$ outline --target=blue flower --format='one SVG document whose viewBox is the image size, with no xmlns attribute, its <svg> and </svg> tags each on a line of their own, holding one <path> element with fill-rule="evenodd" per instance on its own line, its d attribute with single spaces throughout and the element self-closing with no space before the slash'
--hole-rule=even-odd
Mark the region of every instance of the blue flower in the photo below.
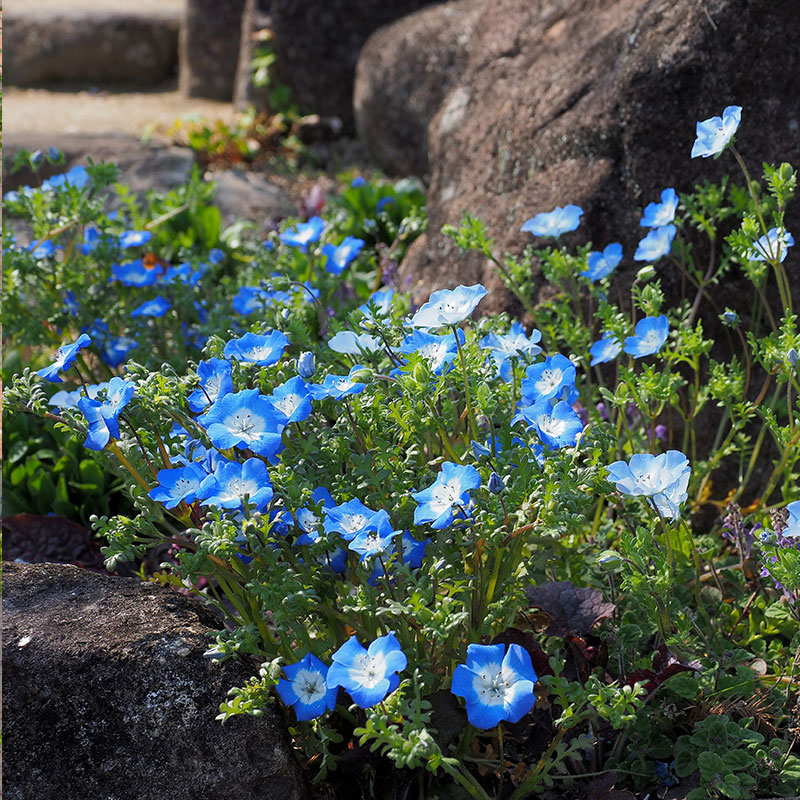
<svg viewBox="0 0 800 800">
<path fill-rule="evenodd" d="M 523 224 L 520 230 L 524 232 L 529 232 L 536 236 L 543 237 L 557 237 L 566 232 L 572 231 L 578 228 L 580 224 L 580 218 L 584 212 L 581 208 L 575 205 L 569 204 L 564 207 L 556 207 L 552 212 L 543 212 L 528 220 Z"/>
<path fill-rule="evenodd" d="M 154 284 L 160 275 L 160 271 L 155 268 L 147 268 L 141 258 L 137 260 L 120 264 L 112 263 L 111 272 L 112 279 L 116 279 L 126 286 L 131 286 L 142 287 Z"/>
<path fill-rule="evenodd" d="M 358 255 L 365 244 L 363 240 L 348 235 L 338 246 L 331 244 L 327 244 L 322 247 L 322 254 L 324 258 L 323 265 L 327 272 L 336 275 L 341 274 Z"/>
<path fill-rule="evenodd" d="M 283 426 L 306 419 L 312 412 L 311 396 L 308 386 L 301 377 L 295 376 L 273 390 L 273 394 L 267 397 L 281 420 Z"/>
<path fill-rule="evenodd" d="M 332 656 L 333 663 L 329 669 L 326 683 L 329 689 L 341 686 L 349 693 L 355 704 L 362 708 L 369 708 L 380 702 L 400 685 L 397 673 L 407 667 L 407 659 L 392 631 L 387 635 L 374 640 L 366 650 L 354 636 L 342 645 Z"/>
<path fill-rule="evenodd" d="M 366 185 L 367 182 L 366 179 L 361 176 L 357 176 L 352 179 L 350 186 L 356 188 Z"/>
<path fill-rule="evenodd" d="M 325 226 L 324 220 L 318 216 L 313 216 L 305 223 L 300 223 L 294 228 L 290 228 L 284 231 L 280 235 L 281 242 L 292 247 L 296 247 L 300 248 L 302 252 L 306 252 L 309 244 L 318 241 Z"/>
<path fill-rule="evenodd" d="M 273 464 L 277 454 L 284 448 L 279 430 L 282 423 L 269 399 L 259 393 L 258 388 L 237 392 L 232 392 L 218 398 L 211 406 L 205 414 L 197 418 L 197 422 L 206 428 L 213 445 L 222 450 L 232 447 L 251 450 L 255 453 L 265 457 Z"/>
<path fill-rule="evenodd" d="M 521 419 L 536 429 L 542 443 L 554 449 L 575 445 L 583 429 L 583 422 L 567 400 L 562 400 L 553 405 L 545 398 L 532 405 L 519 407 L 512 423 Z"/>
<path fill-rule="evenodd" d="M 443 529 L 450 526 L 454 519 L 454 505 L 466 510 L 471 500 L 469 492 L 481 486 L 481 477 L 476 468 L 468 465 L 459 465 L 452 462 L 443 462 L 441 471 L 432 485 L 411 495 L 418 504 L 414 514 L 414 524 L 419 525 L 429 522 L 434 529 Z"/>
<path fill-rule="evenodd" d="M 691 159 L 699 156 L 706 157 L 713 156 L 722 152 L 731 140 L 739 126 L 741 119 L 742 106 L 729 106 L 724 109 L 722 117 L 713 117 L 697 123 L 696 128 L 696 138 L 691 153 Z"/>
<path fill-rule="evenodd" d="M 385 564 L 395 551 L 394 537 L 400 532 L 392 528 L 387 512 L 383 511 L 380 517 L 380 521 L 375 530 L 364 530 L 357 534 L 350 540 L 349 549 L 360 554 L 362 562 L 371 557 L 379 557 Z"/>
<path fill-rule="evenodd" d="M 196 389 L 188 396 L 187 401 L 191 410 L 196 413 L 202 412 L 206 407 L 221 397 L 233 391 L 232 366 L 227 360 L 213 358 L 207 361 L 202 361 L 198 364 L 197 373 L 200 380 L 200 387 Z"/>
<path fill-rule="evenodd" d="M 298 662 L 283 668 L 288 679 L 280 679 L 277 684 L 276 691 L 286 705 L 294 708 L 298 721 L 307 721 L 320 716 L 327 710 L 333 710 L 336 704 L 337 688 L 327 688 L 326 682 L 328 669 L 323 662 L 309 653 Z"/>
<path fill-rule="evenodd" d="M 297 372 L 299 376 L 306 379 L 311 378 L 315 373 L 316 369 L 314 353 L 308 351 L 304 351 L 297 357 Z"/>
<path fill-rule="evenodd" d="M 65 173 L 52 176 L 41 183 L 41 191 L 47 191 L 66 187 L 83 188 L 89 181 L 89 175 L 84 166 L 74 166 Z"/>
<path fill-rule="evenodd" d="M 77 408 L 79 399 L 84 396 L 88 396 L 91 399 L 96 399 L 99 393 L 108 388 L 108 382 L 104 382 L 97 384 L 90 384 L 85 387 L 86 395 L 81 388 L 71 391 L 61 390 L 53 394 L 48 401 L 48 405 L 55 406 L 61 408 Z"/>
<path fill-rule="evenodd" d="M 671 223 L 674 219 L 679 200 L 674 188 L 667 188 L 661 192 L 661 202 L 648 204 L 640 221 L 640 226 L 654 228 L 665 226 Z"/>
<path fill-rule="evenodd" d="M 158 477 L 159 485 L 150 490 L 149 497 L 164 504 L 167 509 L 175 508 L 181 501 L 192 502 L 196 497 L 201 483 L 206 477 L 206 473 L 200 465 L 193 463 L 181 467 L 159 470 Z"/>
<path fill-rule="evenodd" d="M 80 252 L 85 255 L 90 253 L 99 245 L 102 240 L 99 231 L 94 226 L 89 226 L 84 230 L 83 239 L 83 244 L 81 245 Z"/>
<path fill-rule="evenodd" d="M 370 305 L 374 305 L 378 316 L 388 316 L 391 310 L 391 304 L 394 293 L 389 287 L 375 292 L 371 295 L 367 302 L 361 305 L 357 310 L 361 311 L 368 319 L 374 319 L 373 315 L 370 309 Z"/>
<path fill-rule="evenodd" d="M 58 375 L 59 371 L 70 369 L 75 361 L 78 351 L 85 346 L 91 343 L 91 339 L 88 335 L 84 333 L 74 342 L 69 344 L 65 344 L 58 348 L 54 356 L 54 361 L 47 367 L 37 371 L 37 375 L 51 382 L 64 383 Z"/>
<path fill-rule="evenodd" d="M 308 508 L 302 508 L 297 510 L 295 515 L 298 527 L 304 532 L 296 538 L 296 544 L 311 544 L 315 542 L 319 539 L 319 531 L 322 526 L 322 521 L 315 511 Z M 319 487 L 312 492 L 311 499 L 316 505 L 320 505 L 323 511 L 336 505 L 330 493 L 325 487 Z"/>
<path fill-rule="evenodd" d="M 351 395 L 359 394 L 366 388 L 366 384 L 353 381 L 350 376 L 356 372 L 364 368 L 360 365 L 355 365 L 347 376 L 334 375 L 330 374 L 325 376 L 322 384 L 313 384 L 309 386 L 309 391 L 314 399 L 332 398 L 338 400 Z"/>
<path fill-rule="evenodd" d="M 269 334 L 263 335 L 248 333 L 239 338 L 228 341 L 224 347 L 223 354 L 226 358 L 234 358 L 240 362 L 254 363 L 259 366 L 268 366 L 276 363 L 282 357 L 284 350 L 289 345 L 289 340 L 283 332 L 273 329 Z"/>
<path fill-rule="evenodd" d="M 261 287 L 245 286 L 241 286 L 232 300 L 232 308 L 236 313 L 246 316 L 257 311 L 262 311 L 271 305 L 273 301 L 273 294 Z"/>
<path fill-rule="evenodd" d="M 521 394 L 531 405 L 543 399 L 555 399 L 565 388 L 575 384 L 576 374 L 576 367 L 570 359 L 560 354 L 557 354 L 546 358 L 544 362 L 531 365 L 526 372 L 526 377 L 521 383 Z"/>
<path fill-rule="evenodd" d="M 159 318 L 165 315 L 171 306 L 168 300 L 159 295 L 155 298 L 145 302 L 131 312 L 131 317 L 141 317 L 145 316 Z"/>
<path fill-rule="evenodd" d="M 531 711 L 536 701 L 534 686 L 538 678 L 527 650 L 516 644 L 509 644 L 507 652 L 502 644 L 492 645 L 470 644 L 467 649 L 466 664 L 458 664 L 453 673 L 451 693 L 465 699 L 468 719 L 473 726 L 482 729 L 494 728 L 502 721 L 517 722 Z"/>
<path fill-rule="evenodd" d="M 672 242 L 676 234 L 677 230 L 674 225 L 670 224 L 662 227 L 650 230 L 644 238 L 639 243 L 633 257 L 635 261 L 655 261 L 666 255 L 670 252 Z"/>
<path fill-rule="evenodd" d="M 787 248 L 794 245 L 794 240 L 791 234 L 784 229 L 775 227 L 769 230 L 767 234 L 760 237 L 751 250 L 748 252 L 747 257 L 750 261 L 773 261 L 784 262 L 788 252 Z"/>
<path fill-rule="evenodd" d="M 138 346 L 137 340 L 126 337 L 112 337 L 104 340 L 101 350 L 101 354 L 104 361 L 108 366 L 114 367 L 118 366 L 124 362 L 130 352 Z"/>
<path fill-rule="evenodd" d="M 691 470 L 688 460 L 684 454 L 675 450 L 671 450 L 657 456 L 649 454 L 636 454 L 631 457 L 630 462 L 616 461 L 607 467 L 609 480 L 615 483 L 618 491 L 633 496 L 644 496 L 649 497 L 660 513 L 667 518 L 672 519 L 680 513 L 679 507 L 688 497 L 687 491 Z"/>
<path fill-rule="evenodd" d="M 220 508 L 233 509 L 242 509 L 245 497 L 259 511 L 264 511 L 273 497 L 273 491 L 266 465 L 259 458 L 249 458 L 242 464 L 232 461 L 220 462 L 211 474 L 204 478 L 197 494 L 202 500 L 202 505 L 214 505 Z"/>
<path fill-rule="evenodd" d="M 384 510 L 376 511 L 367 507 L 359 499 L 355 498 L 340 505 L 325 508 L 325 516 L 323 527 L 326 533 L 337 532 L 346 540 L 351 540 L 361 533 L 367 531 L 377 531 L 384 521 L 388 521 L 388 513 Z"/>
<path fill-rule="evenodd" d="M 380 339 L 365 333 L 363 334 L 357 334 L 351 331 L 340 331 L 331 338 L 328 342 L 328 347 L 333 351 L 344 354 L 357 355 L 361 355 L 362 352 L 373 353 L 381 350 L 383 346 Z"/>
<path fill-rule="evenodd" d="M 222 263 L 225 257 L 225 253 L 221 249 L 217 248 L 213 248 L 209 250 L 208 259 L 212 264 L 216 265 Z"/>
<path fill-rule="evenodd" d="M 636 358 L 652 355 L 658 352 L 667 340 L 669 329 L 668 319 L 664 314 L 657 317 L 645 317 L 636 324 L 634 336 L 626 338 L 624 344 L 624 352 Z"/>
<path fill-rule="evenodd" d="M 507 381 L 511 381 L 511 358 L 522 356 L 533 357 L 542 352 L 537 343 L 541 341 L 542 335 L 538 329 L 533 329 L 529 338 L 526 335 L 524 329 L 520 323 L 515 320 L 507 334 L 490 333 L 478 342 L 481 347 L 489 350 L 502 379 Z"/>
<path fill-rule="evenodd" d="M 35 241 L 28 248 L 34 259 L 39 260 L 52 256 L 57 249 L 51 240 L 45 240 L 36 245 Z"/>
<path fill-rule="evenodd" d="M 617 337 L 612 333 L 608 332 L 602 339 L 592 344 L 589 351 L 592 358 L 589 366 L 594 366 L 597 364 L 610 362 L 617 357 L 622 349 L 622 345 Z"/>
<path fill-rule="evenodd" d="M 800 501 L 793 501 L 784 508 L 789 513 L 786 521 L 786 527 L 781 531 L 780 535 L 785 538 L 796 538 L 800 537 Z"/>
<path fill-rule="evenodd" d="M 453 290 L 439 290 L 431 294 L 429 299 L 416 313 L 410 321 L 411 327 L 428 328 L 435 328 L 447 325 L 456 325 L 468 317 L 474 310 L 479 302 L 488 292 L 480 283 L 468 287 L 460 285 Z"/>
<path fill-rule="evenodd" d="M 415 330 L 408 336 L 404 340 L 399 348 L 401 354 L 419 353 L 427 362 L 432 372 L 437 375 L 441 375 L 446 367 L 453 363 L 458 351 L 458 345 L 454 334 L 436 335 L 419 330 Z M 459 340 L 462 345 L 465 341 L 464 331 L 458 329 Z"/>
<path fill-rule="evenodd" d="M 427 547 L 431 542 L 430 537 L 420 541 L 411 535 L 408 531 L 404 531 L 401 540 L 401 548 L 403 565 L 413 569 L 420 567 L 424 559 Z"/>
<path fill-rule="evenodd" d="M 124 249 L 143 245 L 150 241 L 152 237 L 152 232 L 148 231 L 140 231 L 130 230 L 122 233 L 119 238 L 119 246 Z"/>
<path fill-rule="evenodd" d="M 135 389 L 134 384 L 117 377 L 111 379 L 106 389 L 106 400 L 102 402 L 85 397 L 81 398 L 78 402 L 78 408 L 84 415 L 89 425 L 85 448 L 102 451 L 112 438 L 117 439 L 120 435 L 118 417 L 123 408 L 127 405 L 134 393 Z"/>
<path fill-rule="evenodd" d="M 589 279 L 592 283 L 607 276 L 614 270 L 621 260 L 623 256 L 622 245 L 618 243 L 611 243 L 605 247 L 602 252 L 594 251 L 590 252 L 587 257 L 587 269 L 579 274 Z"/>
</svg>

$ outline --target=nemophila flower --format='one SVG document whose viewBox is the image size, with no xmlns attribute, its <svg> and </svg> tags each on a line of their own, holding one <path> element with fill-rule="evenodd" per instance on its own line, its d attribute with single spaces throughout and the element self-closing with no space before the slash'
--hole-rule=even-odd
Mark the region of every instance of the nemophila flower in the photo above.
<svg viewBox="0 0 800 800">
<path fill-rule="evenodd" d="M 507 334 L 501 334 L 491 333 L 481 339 L 479 343 L 482 348 L 488 349 L 498 369 L 498 373 L 503 380 L 510 381 L 511 377 L 511 358 L 523 356 L 533 357 L 541 353 L 541 348 L 537 343 L 541 341 L 542 335 L 538 329 L 533 329 L 529 338 L 526 336 L 524 328 L 519 322 L 515 321 Z"/>
<path fill-rule="evenodd" d="M 198 364 L 197 373 L 201 385 L 188 396 L 187 401 L 191 410 L 196 413 L 201 412 L 220 397 L 233 391 L 232 370 L 232 365 L 224 359 L 214 358 L 207 361 L 202 361 Z"/>
<path fill-rule="evenodd" d="M 618 356 L 622 349 L 622 345 L 618 338 L 612 333 L 608 332 L 602 339 L 592 344 L 589 351 L 592 358 L 590 362 L 590 366 L 594 366 L 601 363 L 606 363 L 611 361 Z"/>
<path fill-rule="evenodd" d="M 784 229 L 775 227 L 768 231 L 766 235 L 760 237 L 753 247 L 747 254 L 747 258 L 751 261 L 774 261 L 783 262 L 788 254 L 787 248 L 794 245 L 794 240 L 791 234 Z"/>
<path fill-rule="evenodd" d="M 395 552 L 394 538 L 400 532 L 393 529 L 389 519 L 388 513 L 384 511 L 378 525 L 375 530 L 363 530 L 352 538 L 349 542 L 349 549 L 359 554 L 362 562 L 371 557 L 380 558 L 385 564 Z"/>
<path fill-rule="evenodd" d="M 159 485 L 150 490 L 149 497 L 163 504 L 168 509 L 174 509 L 182 500 L 190 503 L 195 499 L 201 484 L 207 475 L 204 469 L 199 464 L 191 463 L 178 468 L 164 469 L 158 472 Z"/>
<path fill-rule="evenodd" d="M 75 361 L 79 350 L 92 342 L 91 337 L 84 333 L 73 343 L 65 344 L 58 348 L 54 356 L 54 360 L 49 366 L 37 371 L 37 375 L 48 381 L 53 382 L 63 383 L 62 379 L 57 374 L 62 370 L 67 370 L 71 368 Z"/>
<path fill-rule="evenodd" d="M 729 106 L 724 109 L 722 117 L 713 117 L 697 123 L 696 128 L 696 138 L 691 153 L 691 159 L 699 156 L 706 157 L 713 156 L 721 153 L 730 142 L 740 124 L 742 107 L 738 106 Z"/>
<path fill-rule="evenodd" d="M 622 244 L 616 243 L 611 243 L 605 247 L 602 252 L 596 251 L 590 252 L 587 257 L 587 269 L 580 274 L 593 282 L 597 281 L 609 275 L 616 267 L 620 262 L 623 256 Z"/>
<path fill-rule="evenodd" d="M 793 501 L 784 508 L 788 515 L 785 521 L 785 527 L 780 533 L 781 537 L 795 539 L 800 537 L 800 501 Z"/>
<path fill-rule="evenodd" d="M 289 228 L 282 232 L 279 237 L 282 243 L 292 247 L 297 247 L 303 252 L 307 251 L 308 245 L 319 240 L 325 225 L 324 220 L 318 216 L 313 216 L 305 223 L 298 224 L 295 228 Z"/>
<path fill-rule="evenodd" d="M 82 188 L 87 185 L 90 179 L 86 168 L 82 166 L 74 166 L 65 173 L 52 176 L 41 183 L 41 191 L 57 190 L 66 187 Z"/>
<path fill-rule="evenodd" d="M 322 527 L 322 520 L 321 516 L 325 510 L 335 506 L 335 502 L 327 489 L 323 487 L 318 487 L 312 492 L 311 499 L 317 505 L 322 505 L 320 515 L 306 507 L 297 510 L 295 516 L 298 527 L 304 532 L 296 538 L 296 544 L 311 544 L 319 540 L 319 532 Z"/>
<path fill-rule="evenodd" d="M 557 449 L 575 445 L 584 427 L 583 422 L 568 400 L 562 400 L 553 405 L 546 399 L 542 399 L 534 404 L 518 408 L 512 423 L 522 420 L 535 428 L 543 444 L 553 449 Z"/>
<path fill-rule="evenodd" d="M 57 248 L 49 239 L 36 244 L 35 242 L 30 245 L 28 249 L 32 256 L 37 260 L 42 260 L 53 255 Z"/>
<path fill-rule="evenodd" d="M 357 176 L 353 178 L 350 184 L 351 187 L 356 188 L 363 186 L 367 183 L 366 179 L 361 176 Z"/>
<path fill-rule="evenodd" d="M 663 516 L 672 519 L 680 513 L 680 506 L 688 497 L 687 489 L 691 471 L 688 460 L 684 454 L 675 450 L 671 450 L 656 456 L 649 454 L 634 454 L 629 462 L 617 461 L 607 467 L 608 479 L 615 484 L 618 491 L 628 495 L 649 497 Z"/>
<path fill-rule="evenodd" d="M 119 377 L 112 377 L 105 387 L 105 403 L 109 405 L 115 413 L 119 413 L 128 403 L 135 393 L 135 385 L 131 382 Z"/>
<path fill-rule="evenodd" d="M 159 318 L 165 315 L 171 306 L 168 300 L 159 295 L 155 298 L 145 302 L 131 312 L 131 317 L 150 317 Z"/>
<path fill-rule="evenodd" d="M 370 306 L 373 305 L 378 316 L 389 316 L 391 309 L 391 303 L 394 295 L 394 291 L 388 287 L 372 294 L 367 302 L 359 306 L 358 310 L 362 313 L 369 319 L 373 318 L 373 314 L 370 310 Z"/>
<path fill-rule="evenodd" d="M 133 261 L 121 264 L 113 263 L 111 269 L 111 275 L 112 279 L 120 281 L 123 285 L 128 286 L 143 287 L 153 285 L 159 277 L 160 273 L 159 269 L 146 267 L 141 258 Z"/>
<path fill-rule="evenodd" d="M 661 203 L 654 202 L 647 205 L 640 221 L 640 226 L 654 228 L 665 226 L 671 223 L 674 219 L 679 200 L 677 194 L 673 188 L 667 188 L 661 192 Z"/>
<path fill-rule="evenodd" d="M 152 232 L 148 231 L 142 231 L 130 230 L 122 233 L 119 237 L 119 246 L 124 249 L 131 247 L 141 246 L 149 242 L 152 237 Z"/>
<path fill-rule="evenodd" d="M 577 229 L 580 224 L 580 218 L 584 213 L 582 209 L 575 205 L 569 204 L 564 207 L 557 207 L 550 212 L 543 212 L 528 220 L 521 227 L 521 232 L 529 232 L 536 236 L 543 237 L 557 237 L 567 232 Z"/>
<path fill-rule="evenodd" d="M 120 435 L 118 417 L 123 408 L 127 405 L 134 393 L 134 385 L 118 377 L 111 379 L 106 390 L 107 395 L 106 400 L 102 402 L 85 397 L 81 398 L 78 402 L 78 407 L 86 419 L 88 424 L 87 438 L 84 444 L 86 448 L 99 451 L 104 449 L 112 438 L 117 439 Z"/>
<path fill-rule="evenodd" d="M 362 352 L 373 353 L 382 349 L 383 345 L 380 339 L 365 333 L 363 334 L 357 334 L 351 331 L 340 331 L 331 338 L 328 342 L 328 347 L 335 352 L 353 355 L 361 355 Z"/>
<path fill-rule="evenodd" d="M 60 408 L 78 408 L 78 402 L 83 396 L 87 396 L 91 399 L 96 399 L 100 392 L 106 390 L 108 386 L 108 382 L 104 382 L 97 384 L 89 384 L 83 389 L 77 389 L 73 391 L 60 390 L 52 395 L 48 401 L 48 405 Z"/>
<path fill-rule="evenodd" d="M 313 384 L 309 385 L 309 390 L 313 399 L 319 399 L 330 398 L 338 400 L 348 396 L 358 394 L 366 389 L 366 384 L 354 381 L 350 376 L 364 368 L 360 365 L 355 365 L 347 376 L 335 375 L 329 374 L 324 377 L 322 384 Z"/>
<path fill-rule="evenodd" d="M 283 669 L 288 679 L 280 679 L 275 688 L 285 705 L 294 708 L 298 721 L 307 721 L 320 716 L 327 710 L 333 710 L 336 704 L 337 687 L 328 688 L 326 682 L 329 668 L 316 657 L 309 653 L 298 662 L 291 665 L 285 665 Z"/>
<path fill-rule="evenodd" d="M 363 240 L 348 235 L 338 246 L 331 244 L 327 244 L 322 247 L 323 265 L 327 272 L 336 275 L 341 274 L 358 255 L 365 244 Z"/>
<path fill-rule="evenodd" d="M 637 261 L 655 261 L 668 254 L 677 231 L 674 225 L 670 224 L 659 228 L 652 229 L 639 243 L 633 257 Z"/>
<path fill-rule="evenodd" d="M 399 684 L 398 672 L 407 667 L 407 660 L 393 632 L 374 640 L 366 650 L 354 635 L 331 655 L 333 663 L 329 669 L 326 682 L 329 689 L 341 686 L 349 693 L 355 704 L 362 708 L 369 708 L 384 700 L 387 695 L 395 690 Z"/>
<path fill-rule="evenodd" d="M 325 516 L 323 527 L 326 533 L 338 532 L 345 540 L 351 540 L 364 531 L 377 530 L 383 523 L 388 522 L 388 513 L 384 510 L 374 510 L 366 507 L 359 499 L 355 498 L 342 504 L 325 508 Z"/>
<path fill-rule="evenodd" d="M 246 316 L 257 311 L 261 311 L 272 305 L 272 300 L 271 293 L 262 287 L 248 286 L 242 286 L 238 290 L 232 301 L 232 309 L 237 313 L 243 316 Z"/>
<path fill-rule="evenodd" d="M 80 306 L 76 296 L 72 290 L 66 290 L 64 297 L 64 310 L 71 316 L 77 316 Z"/>
<path fill-rule="evenodd" d="M 85 255 L 90 253 L 99 245 L 102 240 L 99 231 L 94 226 L 89 226 L 84 231 L 83 238 L 83 242 L 80 248 L 80 252 Z"/>
<path fill-rule="evenodd" d="M 203 505 L 214 505 L 220 508 L 231 509 L 241 509 L 245 499 L 259 511 L 264 511 L 273 497 L 273 491 L 266 465 L 259 458 L 249 458 L 243 463 L 228 461 L 218 463 L 212 474 L 205 477 L 197 493 Z"/>
<path fill-rule="evenodd" d="M 401 548 L 403 565 L 413 569 L 419 568 L 423 563 L 427 548 L 431 543 L 431 538 L 426 538 L 422 540 L 418 540 L 405 530 L 401 538 Z"/>
<path fill-rule="evenodd" d="M 228 341 L 224 347 L 223 354 L 226 358 L 234 358 L 240 362 L 254 363 L 259 366 L 268 366 L 276 363 L 282 356 L 285 349 L 289 345 L 289 340 L 283 332 L 276 330 L 272 330 L 268 334 L 262 335 L 248 333 L 239 338 Z"/>
<path fill-rule="evenodd" d="M 210 268 L 208 264 L 199 263 L 195 266 L 190 262 L 184 262 L 175 266 L 170 265 L 165 270 L 159 281 L 163 285 L 171 285 L 179 283 L 192 287 L 197 285 L 205 273 Z"/>
<path fill-rule="evenodd" d="M 222 450 L 234 447 L 251 450 L 255 453 L 265 457 L 272 463 L 284 446 L 279 432 L 282 422 L 269 399 L 259 393 L 258 388 L 236 392 L 232 392 L 218 398 L 204 414 L 196 419 L 206 429 L 213 445 Z"/>
<path fill-rule="evenodd" d="M 574 385 L 576 377 L 576 367 L 570 359 L 560 354 L 556 354 L 547 358 L 542 362 L 529 366 L 526 372 L 526 377 L 521 383 L 521 394 L 532 405 L 540 400 L 556 398 L 566 387 Z"/>
<path fill-rule="evenodd" d="M 293 422 L 298 422 L 304 420 L 310 415 L 312 410 L 311 397 L 308 386 L 301 377 L 295 376 L 279 386 L 275 387 L 272 394 L 267 397 L 281 419 L 281 425 L 285 426 Z"/>
<path fill-rule="evenodd" d="M 456 325 L 468 317 L 474 310 L 479 302 L 488 292 L 480 283 L 469 287 L 460 285 L 453 290 L 439 290 L 432 293 L 429 299 L 415 314 L 410 322 L 411 327 L 424 328 L 435 328 L 447 325 Z"/>
<path fill-rule="evenodd" d="M 299 376 L 306 379 L 312 377 L 316 371 L 315 358 L 313 352 L 305 351 L 298 356 L 297 363 L 297 371 Z"/>
<path fill-rule="evenodd" d="M 126 337 L 110 337 L 105 340 L 101 347 L 101 355 L 103 360 L 108 366 L 115 367 L 123 363 L 127 358 L 129 353 L 138 346 L 138 342 L 132 338 Z"/>
<path fill-rule="evenodd" d="M 502 721 L 517 722 L 531 711 L 536 701 L 534 687 L 538 678 L 527 650 L 516 644 L 509 644 L 507 652 L 502 644 L 492 645 L 470 644 L 467 649 L 466 663 L 457 665 L 452 678 L 451 691 L 454 695 L 464 698 L 469 722 L 477 728 L 486 729 L 496 727 Z"/>
<path fill-rule="evenodd" d="M 658 352 L 667 340 L 669 329 L 668 319 L 664 314 L 657 317 L 645 317 L 636 324 L 634 335 L 625 339 L 624 344 L 624 351 L 636 358 L 652 355 Z"/>
<path fill-rule="evenodd" d="M 469 492 L 481 486 L 480 474 L 475 467 L 468 465 L 459 465 L 452 462 L 443 462 L 441 471 L 432 485 L 411 495 L 418 504 L 414 514 L 414 524 L 419 525 L 428 523 L 436 530 L 449 527 L 454 522 L 454 516 L 469 505 L 471 499 Z"/>
<path fill-rule="evenodd" d="M 458 344 L 454 334 L 436 335 L 420 330 L 415 330 L 404 339 L 398 350 L 402 354 L 419 353 L 427 362 L 432 372 L 437 375 L 441 375 L 447 366 L 451 365 L 458 352 Z M 458 330 L 459 341 L 463 345 L 465 341 L 464 331 Z"/>
</svg>

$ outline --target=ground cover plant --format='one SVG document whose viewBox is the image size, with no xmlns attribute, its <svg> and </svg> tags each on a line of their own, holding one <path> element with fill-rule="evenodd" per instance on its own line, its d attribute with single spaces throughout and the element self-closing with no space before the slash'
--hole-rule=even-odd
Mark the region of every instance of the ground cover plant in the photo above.
<svg viewBox="0 0 800 800">
<path fill-rule="evenodd" d="M 732 142 L 743 109 L 733 107 L 699 125 L 691 157 L 724 157 L 743 168 L 743 183 L 706 184 L 682 196 L 669 187 L 642 212 L 642 238 L 634 253 L 608 242 L 568 249 L 558 239 L 580 226 L 583 210 L 572 204 L 536 215 L 522 226 L 534 238 L 522 256 L 497 254 L 483 223 L 469 216 L 448 231 L 464 249 L 476 249 L 491 260 L 526 312 L 526 327 L 505 313 L 481 317 L 482 285 L 435 290 L 420 307 L 413 306 L 396 268 L 411 240 L 424 228 L 423 198 L 412 185 L 354 179 L 320 216 L 291 221 L 260 242 L 241 224 L 222 232 L 209 188 L 197 179 L 167 197 L 151 196 L 144 205 L 116 186 L 117 211 L 106 210 L 114 168 L 93 164 L 5 197 L 6 214 L 28 220 L 33 242 L 23 245 L 4 234 L 5 331 L 20 368 L 4 393 L 8 415 L 36 415 L 73 440 L 131 497 L 131 513 L 93 517 L 109 568 L 167 544 L 171 556 L 150 579 L 196 594 L 218 611 L 222 623 L 206 654 L 211 659 L 249 657 L 261 665 L 250 681 L 221 699 L 220 721 L 279 703 L 311 774 L 333 796 L 433 798 L 637 797 L 665 786 L 684 786 L 688 798 L 792 796 L 800 789 L 795 672 L 799 650 L 798 334 L 787 274 L 794 242 L 783 221 L 797 178 L 790 165 L 765 166 L 761 183 L 752 180 Z M 753 287 L 755 307 L 716 308 L 716 288 L 733 274 Z M 616 270 L 623 259 L 642 263 L 624 307 L 609 301 Z M 667 264 L 685 277 L 686 297 L 667 304 L 658 275 Z M 552 300 L 533 303 L 533 263 L 553 285 Z M 731 335 L 721 357 L 704 331 L 711 319 Z"/>
</svg>

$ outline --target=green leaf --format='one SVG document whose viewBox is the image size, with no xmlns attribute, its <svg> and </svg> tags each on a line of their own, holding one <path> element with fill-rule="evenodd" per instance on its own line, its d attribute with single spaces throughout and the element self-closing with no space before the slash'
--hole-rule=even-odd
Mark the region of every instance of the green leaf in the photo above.
<svg viewBox="0 0 800 800">
<path fill-rule="evenodd" d="M 705 751 L 698 754 L 697 759 L 697 763 L 704 780 L 711 780 L 717 775 L 723 774 L 726 772 L 724 763 L 721 757 L 717 754 L 712 752 Z"/>
<path fill-rule="evenodd" d="M 690 700 L 696 698 L 700 692 L 700 688 L 696 680 L 690 675 L 686 673 L 681 673 L 672 677 L 666 682 L 666 686 L 677 695 L 682 698 Z"/>
<path fill-rule="evenodd" d="M 752 756 L 745 751 L 740 749 L 729 751 L 723 755 L 722 759 L 726 769 L 730 771 L 734 771 L 747 769 L 754 764 L 754 760 Z"/>
</svg>

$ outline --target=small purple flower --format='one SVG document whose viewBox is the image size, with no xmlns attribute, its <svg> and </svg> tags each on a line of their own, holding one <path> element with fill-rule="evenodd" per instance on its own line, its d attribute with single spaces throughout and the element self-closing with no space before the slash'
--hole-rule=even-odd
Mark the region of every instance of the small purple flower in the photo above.
<svg viewBox="0 0 800 800">
<path fill-rule="evenodd" d="M 674 225 L 670 224 L 659 228 L 655 228 L 649 231 L 645 237 L 640 241 L 633 257 L 637 261 L 655 261 L 668 254 L 677 231 Z"/>
<path fill-rule="evenodd" d="M 582 209 L 575 205 L 569 204 L 564 207 L 556 207 L 552 212 L 543 212 L 528 220 L 523 224 L 520 230 L 524 232 L 529 232 L 536 236 L 543 237 L 558 237 L 564 233 L 577 229 L 580 224 L 580 218 L 584 213 Z"/>
</svg>

